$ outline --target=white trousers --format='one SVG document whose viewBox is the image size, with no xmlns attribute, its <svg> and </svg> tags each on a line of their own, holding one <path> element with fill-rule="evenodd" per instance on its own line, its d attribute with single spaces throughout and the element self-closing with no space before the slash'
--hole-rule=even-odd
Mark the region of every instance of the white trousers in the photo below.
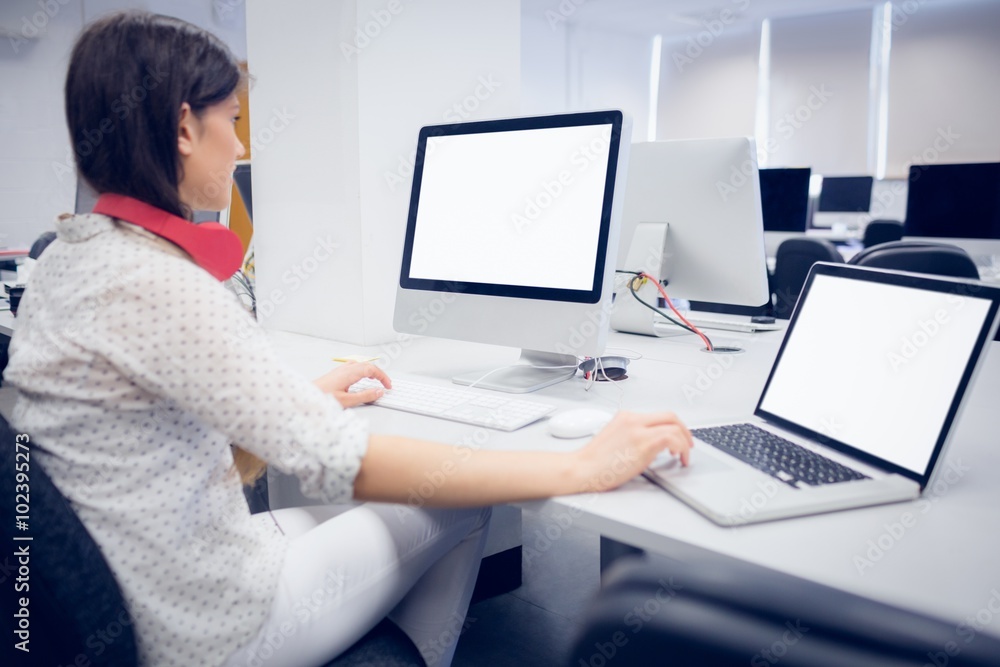
<svg viewBox="0 0 1000 667">
<path fill-rule="evenodd" d="M 411 509 L 404 506 L 369 503 L 358 507 L 309 507 L 274 510 L 274 518 L 291 541 L 270 613 L 257 637 L 230 657 L 226 667 L 314 667 L 323 665 L 341 653 L 387 616 L 411 638 L 429 666 L 450 665 L 464 622 L 481 561 L 490 509 L 463 510 Z M 269 514 L 259 514 L 254 520 L 271 521 Z"/>
</svg>

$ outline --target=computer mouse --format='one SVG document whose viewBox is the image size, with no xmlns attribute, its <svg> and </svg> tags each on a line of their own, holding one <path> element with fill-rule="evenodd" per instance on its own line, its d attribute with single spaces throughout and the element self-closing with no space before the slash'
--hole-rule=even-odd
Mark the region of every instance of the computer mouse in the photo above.
<svg viewBox="0 0 1000 667">
<path fill-rule="evenodd" d="M 589 408 L 581 408 L 561 412 L 551 417 L 547 423 L 547 428 L 550 435 L 559 438 L 579 438 L 592 435 L 605 426 L 612 419 L 613 414 L 602 410 Z"/>
</svg>

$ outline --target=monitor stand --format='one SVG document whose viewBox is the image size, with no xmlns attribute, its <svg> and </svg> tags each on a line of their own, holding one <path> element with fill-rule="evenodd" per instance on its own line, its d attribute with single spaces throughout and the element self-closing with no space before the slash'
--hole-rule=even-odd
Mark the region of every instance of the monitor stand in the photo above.
<svg viewBox="0 0 1000 667">
<path fill-rule="evenodd" d="M 491 371 L 486 370 L 461 374 L 453 377 L 452 381 L 457 384 L 466 385 L 511 393 L 528 393 L 569 379 L 575 375 L 579 361 L 575 355 L 551 353 L 522 349 L 520 359 L 516 364 Z"/>
</svg>

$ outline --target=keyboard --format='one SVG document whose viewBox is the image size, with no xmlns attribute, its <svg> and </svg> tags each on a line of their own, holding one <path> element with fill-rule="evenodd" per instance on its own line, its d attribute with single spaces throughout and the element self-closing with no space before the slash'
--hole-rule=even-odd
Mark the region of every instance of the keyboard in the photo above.
<svg viewBox="0 0 1000 667">
<path fill-rule="evenodd" d="M 534 401 L 511 398 L 505 395 L 459 387 L 434 385 L 405 380 L 393 379 L 392 387 L 373 405 L 505 431 L 513 431 L 532 423 L 554 411 L 557 406 Z M 381 383 L 373 379 L 363 379 L 350 387 L 349 392 L 382 387 Z"/>
<path fill-rule="evenodd" d="M 865 475 L 783 438 L 751 424 L 734 424 L 724 426 L 692 429 L 692 435 L 743 461 L 758 470 L 770 475 L 795 488 L 805 485 L 816 486 L 869 478 Z"/>
<path fill-rule="evenodd" d="M 684 317 L 692 324 L 701 329 L 713 329 L 751 333 L 761 331 L 779 330 L 785 328 L 785 323 L 776 322 L 771 324 L 753 323 L 748 318 L 736 319 L 726 319 L 701 316 L 691 316 L 684 312 Z M 664 319 L 657 318 L 654 323 L 654 329 L 661 329 L 669 332 L 684 331 L 686 330 Z"/>
</svg>

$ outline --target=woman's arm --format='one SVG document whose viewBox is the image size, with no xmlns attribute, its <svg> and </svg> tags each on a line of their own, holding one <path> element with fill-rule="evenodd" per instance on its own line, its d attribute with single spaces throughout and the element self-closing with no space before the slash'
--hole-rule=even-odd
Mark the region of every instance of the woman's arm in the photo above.
<svg viewBox="0 0 1000 667">
<path fill-rule="evenodd" d="M 370 435 L 367 450 L 354 483 L 355 500 L 393 502 L 442 507 L 494 504 L 613 489 L 641 473 L 661 451 L 667 450 L 680 457 L 682 464 L 687 466 L 692 439 L 690 432 L 674 413 L 636 414 L 621 412 L 585 446 L 572 452 L 510 451 L 483 451 L 396 436 Z M 349 386 L 363 378 L 375 378 L 391 389 L 391 382 L 384 372 L 372 363 L 352 363 L 341 366 L 313 382 L 347 407 L 376 400 L 382 393 L 374 390 L 353 394 L 346 393 Z"/>
<path fill-rule="evenodd" d="M 354 497 L 358 500 L 394 502 L 443 507 L 493 504 L 612 489 L 635 477 L 664 449 L 672 451 L 686 466 L 692 441 L 688 430 L 673 413 L 637 414 L 623 412 L 619 414 L 582 449 L 565 453 L 518 451 L 486 451 L 391 436 L 372 435 L 354 485 Z"/>
</svg>

